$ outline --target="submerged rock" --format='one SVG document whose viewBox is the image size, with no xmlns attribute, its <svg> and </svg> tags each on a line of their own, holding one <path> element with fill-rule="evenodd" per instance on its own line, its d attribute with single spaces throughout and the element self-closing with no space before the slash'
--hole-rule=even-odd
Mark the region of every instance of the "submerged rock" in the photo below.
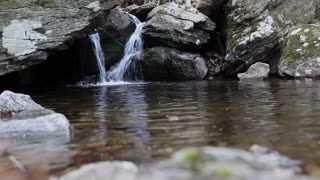
<svg viewBox="0 0 320 180">
<path fill-rule="evenodd" d="M 191 49 L 195 48 L 198 49 L 209 43 L 210 38 L 210 34 L 214 31 L 215 27 L 215 23 L 206 16 L 193 8 L 187 10 L 174 3 L 169 3 L 162 5 L 155 8 L 149 13 L 147 18 L 148 20 L 145 25 L 143 33 L 146 43 L 147 47 L 152 47 L 162 45 L 169 46 L 175 48 L 180 48 Z"/>
<path fill-rule="evenodd" d="M 144 50 L 140 60 L 144 78 L 146 80 L 200 80 L 204 78 L 208 70 L 205 59 L 198 54 L 180 51 L 172 48 L 162 47 L 155 47 L 153 48 Z"/>
<path fill-rule="evenodd" d="M 67 49 L 71 46 L 75 39 L 86 36 L 88 32 L 92 30 L 96 24 L 100 23 L 98 21 L 100 17 L 104 17 L 106 13 L 119 3 L 117 0 L 100 1 L 96 0 L 68 1 L 50 0 L 23 0 L 19 1 L 0 1 L 0 75 L 24 69 L 32 65 L 40 63 L 47 59 L 48 55 L 56 51 Z"/>
<path fill-rule="evenodd" d="M 191 180 L 195 179 L 202 180 L 210 180 L 214 179 L 221 180 L 225 179 L 232 180 L 249 180 L 253 179 L 266 180 L 297 180 L 310 179 L 307 177 L 299 174 L 301 170 L 299 167 L 300 162 L 290 159 L 266 148 L 258 146 L 251 147 L 252 153 L 238 149 L 218 147 L 188 148 L 175 153 L 170 159 L 162 161 L 156 164 L 152 164 L 137 166 L 129 162 L 106 162 L 86 165 L 81 168 L 56 179 L 57 180 L 71 180 L 75 179 L 80 180 L 93 179 L 98 180 L 102 180 L 109 176 L 113 179 L 144 180 Z"/>
<path fill-rule="evenodd" d="M 64 134 L 69 136 L 69 130 L 70 124 L 66 117 L 63 115 L 47 109 L 37 104 L 32 100 L 30 96 L 22 94 L 18 94 L 8 91 L 4 91 L 0 96 L 0 140 L 9 139 L 12 137 L 25 137 L 32 138 L 37 137 L 48 136 L 58 134 Z"/>
<path fill-rule="evenodd" d="M 245 71 L 253 64 L 257 62 L 262 62 L 270 64 L 271 72 L 275 74 L 278 73 L 277 66 L 280 58 L 282 37 L 288 33 L 291 26 L 300 23 L 307 23 L 313 21 L 315 16 L 315 0 L 304 0 L 300 1 L 292 0 L 278 0 L 280 1 L 266 0 L 251 1 L 243 0 L 234 0 L 228 2 L 228 31 L 227 48 L 226 65 L 224 69 L 224 74 L 228 76 L 232 76 Z"/>
<path fill-rule="evenodd" d="M 320 78 L 320 24 L 303 24 L 293 27 L 291 30 L 282 54 L 280 63 L 279 68 L 280 75 L 287 77 L 304 78 Z"/>
<path fill-rule="evenodd" d="M 238 78 L 241 80 L 262 80 L 268 78 L 270 70 L 269 64 L 263 63 L 258 62 L 252 65 L 251 65 L 247 72 L 238 74 Z"/>
</svg>

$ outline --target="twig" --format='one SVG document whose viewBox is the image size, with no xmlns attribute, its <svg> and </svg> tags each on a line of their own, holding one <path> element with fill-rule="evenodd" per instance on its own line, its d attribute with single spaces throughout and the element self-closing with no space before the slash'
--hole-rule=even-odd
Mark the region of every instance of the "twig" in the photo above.
<svg viewBox="0 0 320 180">
<path fill-rule="evenodd" d="M 22 172 L 23 174 L 27 175 L 28 173 L 28 171 L 24 165 L 13 156 L 11 155 L 8 157 L 10 161 L 14 164 L 16 168 Z"/>
</svg>

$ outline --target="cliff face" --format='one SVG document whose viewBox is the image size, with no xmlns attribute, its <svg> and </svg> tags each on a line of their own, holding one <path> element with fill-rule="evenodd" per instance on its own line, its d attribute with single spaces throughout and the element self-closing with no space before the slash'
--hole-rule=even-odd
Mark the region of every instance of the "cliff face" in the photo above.
<svg viewBox="0 0 320 180">
<path fill-rule="evenodd" d="M 24 69 L 32 65 L 37 64 L 47 59 L 48 55 L 60 50 L 68 49 L 73 42 L 78 38 L 85 36 L 88 32 L 93 30 L 98 22 L 97 19 L 101 18 L 119 3 L 117 0 L 96 1 L 92 0 L 40 0 L 36 1 L 30 0 L 22 0 L 20 1 L 10 0 L 8 1 L 0 1 L 0 75 Z"/>
<path fill-rule="evenodd" d="M 149 53 L 147 57 L 151 57 L 150 52 L 159 47 L 168 48 L 170 52 L 178 52 L 183 55 L 192 54 L 203 59 L 207 67 L 201 74 L 206 74 L 209 79 L 218 76 L 234 76 L 245 71 L 254 63 L 261 62 L 269 64 L 271 69 L 271 73 L 275 75 L 283 75 L 283 71 L 277 70 L 287 64 L 282 61 L 288 57 L 287 43 L 293 27 L 298 25 L 317 24 L 319 20 L 319 0 L 282 0 L 278 1 L 266 0 L 249 1 L 245 0 L 192 0 L 192 7 L 187 6 L 178 0 L 173 3 L 165 3 L 168 1 L 150 1 L 146 4 L 134 1 L 106 0 L 69 0 L 65 1 L 59 0 L 25 0 L 19 1 L 11 0 L 9 1 L 0 1 L 0 76 L 12 72 L 21 70 L 44 61 L 51 55 L 63 50 L 68 50 L 77 39 L 86 37 L 93 29 L 98 29 L 102 37 L 101 41 L 107 60 L 106 68 L 110 68 L 120 60 L 123 55 L 124 44 L 135 28 L 129 17 L 121 8 L 114 8 L 120 5 L 125 6 L 133 4 L 124 9 L 146 21 L 143 31 L 143 35 L 145 42 L 145 51 Z M 147 62 L 150 66 L 158 60 L 142 59 L 141 63 Z M 148 69 L 148 80 L 158 79 L 149 76 L 153 69 Z M 311 34 L 314 40 L 318 44 L 317 34 Z M 172 69 L 170 63 L 166 63 L 165 69 Z M 170 76 L 165 75 L 165 80 L 174 80 Z M 302 60 L 298 58 L 289 60 L 291 62 Z M 318 31 L 316 30 L 310 31 L 306 30 L 309 34 Z M 314 59 L 314 57 L 305 57 L 304 59 Z M 189 75 L 180 79 L 188 79 Z M 195 79 L 204 79 L 200 76 Z M 318 29 L 317 25 L 311 27 Z M 154 71 L 162 71 L 160 68 Z M 180 70 L 185 71 L 181 66 Z M 197 69 L 191 66 L 189 68 Z"/>
</svg>

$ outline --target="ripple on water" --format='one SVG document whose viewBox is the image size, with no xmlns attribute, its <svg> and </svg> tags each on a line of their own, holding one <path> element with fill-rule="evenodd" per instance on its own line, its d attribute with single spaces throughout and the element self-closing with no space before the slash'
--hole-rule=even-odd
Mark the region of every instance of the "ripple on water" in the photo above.
<svg viewBox="0 0 320 180">
<path fill-rule="evenodd" d="M 136 162 L 147 161 L 165 157 L 169 154 L 178 149 L 188 146 L 219 145 L 247 148 L 254 144 L 259 144 L 298 158 L 308 160 L 320 159 L 320 148 L 319 144 L 320 136 L 320 82 L 316 81 L 309 82 L 301 81 L 274 81 L 247 83 L 240 83 L 236 81 L 220 81 L 210 82 L 203 81 L 199 82 L 171 83 L 152 83 L 122 84 L 112 83 L 106 86 L 86 86 L 92 88 L 66 87 L 43 92 L 23 92 L 32 95 L 35 101 L 58 112 L 65 114 L 70 120 L 73 126 L 72 136 L 66 147 L 78 154 L 70 159 L 80 164 L 110 159 L 131 160 Z"/>
</svg>

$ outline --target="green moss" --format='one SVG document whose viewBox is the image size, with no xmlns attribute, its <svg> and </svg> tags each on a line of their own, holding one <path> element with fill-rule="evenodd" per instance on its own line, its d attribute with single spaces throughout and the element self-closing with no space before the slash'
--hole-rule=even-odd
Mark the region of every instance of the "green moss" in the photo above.
<svg viewBox="0 0 320 180">
<path fill-rule="evenodd" d="M 198 166 L 200 159 L 200 155 L 198 149 L 194 148 L 188 148 L 184 150 L 183 154 L 184 156 L 184 160 L 189 163 L 190 163 L 191 166 L 194 171 L 198 170 Z"/>
<path fill-rule="evenodd" d="M 232 172 L 230 168 L 226 166 L 222 165 L 220 165 L 214 168 L 214 172 L 218 175 L 224 177 L 228 177 L 232 176 Z"/>
<path fill-rule="evenodd" d="M 47 8 L 52 7 L 56 5 L 56 1 L 54 0 L 38 0 L 36 3 L 40 6 L 45 7 L 43 8 Z"/>
<path fill-rule="evenodd" d="M 307 59 L 315 57 L 320 57 L 320 30 L 319 28 L 312 25 L 306 24 L 302 24 L 291 29 L 291 32 L 295 31 L 301 28 L 301 30 L 297 33 L 293 35 L 290 35 L 288 39 L 285 43 L 286 43 L 286 46 L 284 47 L 281 59 L 281 64 L 287 64 L 295 62 L 296 60 L 300 60 Z M 305 38 L 305 41 L 301 42 L 301 38 Z M 309 32 L 304 30 L 309 29 Z M 304 44 L 306 45 L 308 46 L 304 46 Z"/>
</svg>

